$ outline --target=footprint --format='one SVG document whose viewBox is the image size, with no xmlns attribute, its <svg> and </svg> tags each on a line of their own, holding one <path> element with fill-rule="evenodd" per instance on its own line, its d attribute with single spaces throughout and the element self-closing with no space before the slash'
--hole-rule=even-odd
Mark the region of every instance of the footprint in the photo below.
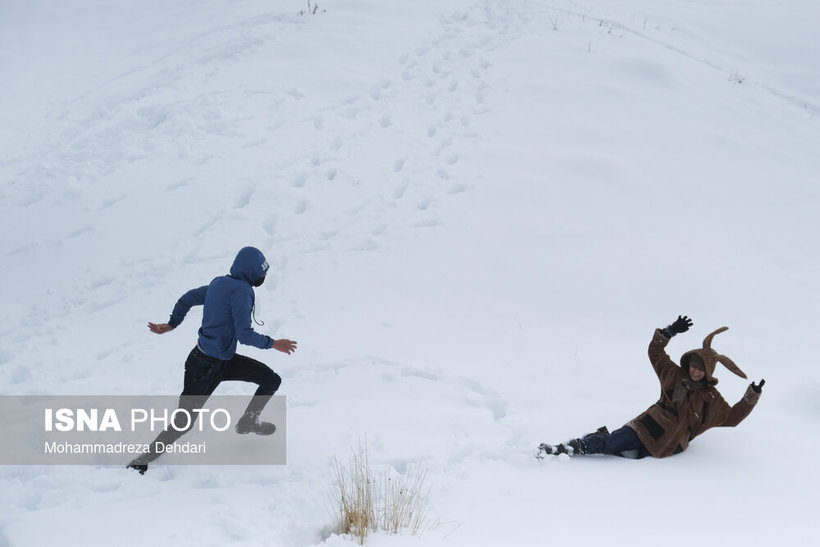
<svg viewBox="0 0 820 547">
<path fill-rule="evenodd" d="M 242 147 L 245 149 L 253 148 L 258 147 L 264 145 L 268 142 L 267 139 L 256 139 L 258 140 L 254 140 L 246 142 Z"/>
<path fill-rule="evenodd" d="M 194 233 L 195 236 L 200 236 L 216 224 L 220 220 L 221 216 L 221 213 L 213 216 L 208 220 L 202 224 L 200 226 Z"/>
<path fill-rule="evenodd" d="M 417 204 L 417 208 L 422 211 L 426 210 L 431 206 L 434 201 L 432 197 L 430 196 L 426 196 L 420 200 Z"/>
<path fill-rule="evenodd" d="M 267 234 L 271 236 L 275 234 L 276 230 L 276 225 L 278 220 L 275 215 L 271 215 L 262 223 L 262 227 Z"/>
<path fill-rule="evenodd" d="M 241 192 L 234 207 L 237 209 L 243 208 L 250 204 L 253 195 L 255 190 L 253 187 L 249 187 Z"/>
<path fill-rule="evenodd" d="M 88 284 L 89 289 L 93 291 L 102 287 L 113 284 L 115 282 L 115 278 L 108 276 L 102 276 L 95 279 L 91 280 Z"/>
<path fill-rule="evenodd" d="M 386 78 L 382 78 L 381 82 L 376 86 L 371 89 L 370 95 L 373 100 L 380 100 L 385 97 L 385 92 L 390 89 L 392 85 L 390 81 Z"/>
<path fill-rule="evenodd" d="M 405 158 L 401 158 L 397 160 L 396 160 L 393 165 L 393 171 L 397 173 L 402 171 L 404 167 L 406 160 Z"/>
<path fill-rule="evenodd" d="M 89 232 L 94 232 L 94 225 L 86 225 L 76 229 L 69 233 L 66 237 L 72 239 Z"/>
<path fill-rule="evenodd" d="M 307 176 L 304 174 L 299 174 L 294 177 L 291 181 L 291 185 L 295 188 L 302 188 L 306 186 Z"/>
<path fill-rule="evenodd" d="M 309 206 L 309 201 L 306 199 L 301 199 L 296 205 L 294 209 L 294 214 L 300 215 L 304 213 L 308 210 Z"/>
<path fill-rule="evenodd" d="M 394 190 L 394 191 L 392 195 L 393 199 L 401 199 L 404 195 L 406 191 L 408 188 L 408 184 L 409 183 L 405 182 L 401 184 Z"/>
<path fill-rule="evenodd" d="M 166 188 L 167 192 L 168 191 L 176 190 L 184 187 L 188 185 L 193 181 L 194 177 L 188 177 L 178 181 L 174 183 L 169 184 Z"/>
<path fill-rule="evenodd" d="M 352 207 L 347 210 L 347 215 L 351 217 L 356 216 L 366 209 L 370 204 L 371 200 L 366 200 Z"/>
<path fill-rule="evenodd" d="M 104 201 L 98 208 L 100 210 L 108 209 L 117 203 L 127 197 L 123 194 L 109 199 Z"/>
<path fill-rule="evenodd" d="M 413 227 L 418 228 L 436 228 L 443 225 L 443 223 L 437 215 L 431 215 L 412 224 Z"/>
</svg>

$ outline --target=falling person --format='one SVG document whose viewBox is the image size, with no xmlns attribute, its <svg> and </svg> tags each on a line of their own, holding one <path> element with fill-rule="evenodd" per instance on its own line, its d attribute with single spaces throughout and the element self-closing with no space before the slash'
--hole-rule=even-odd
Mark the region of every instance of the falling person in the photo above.
<svg viewBox="0 0 820 547">
<path fill-rule="evenodd" d="M 661 458 L 677 454 L 685 450 L 693 439 L 713 427 L 735 427 L 748 416 L 759 400 L 765 380 L 750 384 L 741 400 L 731 407 L 714 386 L 719 382 L 713 375 L 718 362 L 740 377 L 747 378 L 746 374 L 729 358 L 716 352 L 711 346 L 714 336 L 729 329 L 723 327 L 709 334 L 704 340 L 702 348 L 689 351 L 682 356 L 680 366 L 674 363 L 664 349 L 674 335 L 687 331 L 693 323 L 689 318 L 680 316 L 671 325 L 655 331 L 648 352 L 650 361 L 660 381 L 661 387 L 660 399 L 643 413 L 612 433 L 605 426 L 591 434 L 556 445 L 541 443 L 538 456 L 567 454 L 571 456 L 578 455 L 605 454 L 634 458 L 650 456 Z"/>
</svg>

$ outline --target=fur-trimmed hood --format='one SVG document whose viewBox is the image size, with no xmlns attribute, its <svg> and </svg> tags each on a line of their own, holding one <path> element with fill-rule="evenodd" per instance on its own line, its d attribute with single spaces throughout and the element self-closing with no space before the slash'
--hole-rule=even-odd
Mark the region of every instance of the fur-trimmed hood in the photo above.
<svg viewBox="0 0 820 547">
<path fill-rule="evenodd" d="M 689 361 L 692 355 L 698 355 L 704 364 L 706 377 L 705 378 L 708 385 L 715 385 L 719 381 L 713 376 L 718 362 L 721 363 L 728 369 L 735 374 L 745 379 L 747 376 L 730 358 L 717 352 L 710 347 L 714 336 L 727 330 L 729 328 L 724 326 L 711 333 L 704 339 L 702 348 L 697 349 L 686 352 L 681 358 L 680 363 L 688 378 L 689 366 Z"/>
</svg>

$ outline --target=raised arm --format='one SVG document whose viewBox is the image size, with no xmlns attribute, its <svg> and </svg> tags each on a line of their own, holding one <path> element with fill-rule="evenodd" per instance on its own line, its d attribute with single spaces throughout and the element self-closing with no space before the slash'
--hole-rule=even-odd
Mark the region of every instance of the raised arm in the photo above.
<svg viewBox="0 0 820 547">
<path fill-rule="evenodd" d="M 761 380 L 760 384 L 751 383 L 748 387 L 743 397 L 735 404 L 729 410 L 720 426 L 733 427 L 737 425 L 749 415 L 759 400 L 765 380 Z"/>
<path fill-rule="evenodd" d="M 655 371 L 662 383 L 663 383 L 665 376 L 676 372 L 677 366 L 668 355 L 665 349 L 671 338 L 679 333 L 686 332 L 693 323 L 687 316 L 678 316 L 678 319 L 668 326 L 661 329 L 656 329 L 648 349 L 648 353 L 650 361 Z"/>
</svg>

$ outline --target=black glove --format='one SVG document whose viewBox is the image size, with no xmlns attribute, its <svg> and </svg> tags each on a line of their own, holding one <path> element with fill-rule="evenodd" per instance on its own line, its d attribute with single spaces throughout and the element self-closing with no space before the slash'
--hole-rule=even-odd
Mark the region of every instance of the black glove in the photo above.
<svg viewBox="0 0 820 547">
<path fill-rule="evenodd" d="M 685 316 L 679 316 L 673 323 L 662 330 L 664 334 L 669 338 L 673 337 L 674 335 L 688 331 L 688 330 L 693 324 L 692 320 Z"/>
<path fill-rule="evenodd" d="M 756 383 L 752 382 L 751 387 L 754 392 L 759 394 L 762 392 L 762 388 L 765 383 L 765 379 L 761 379 L 760 383 L 758 384 L 754 384 Z"/>
</svg>

